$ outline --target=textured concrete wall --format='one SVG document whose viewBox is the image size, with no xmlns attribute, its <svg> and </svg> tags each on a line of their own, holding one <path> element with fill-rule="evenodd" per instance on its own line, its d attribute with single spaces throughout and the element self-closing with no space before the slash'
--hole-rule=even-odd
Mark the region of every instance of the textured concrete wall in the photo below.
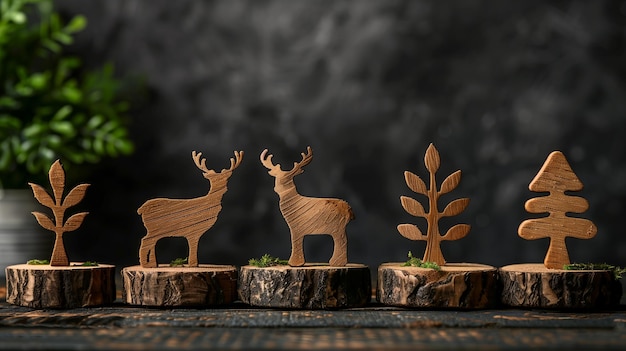
<svg viewBox="0 0 626 351">
<path fill-rule="evenodd" d="M 147 94 L 135 104 L 131 119 L 138 152 L 131 157 L 108 161 L 96 167 L 89 196 L 92 208 L 84 233 L 67 235 L 66 244 L 85 258 L 127 264 L 136 262 L 139 242 L 145 231 L 135 210 L 147 199 L 155 197 L 193 197 L 205 194 L 208 185 L 191 161 L 191 149 L 205 152 L 208 166 L 222 169 L 235 148 L 245 150 L 247 158 L 231 178 L 218 224 L 200 241 L 200 262 L 245 264 L 246 259 L 268 253 L 285 258 L 289 255 L 289 235 L 272 188 L 273 181 L 257 158 L 267 146 L 282 165 L 290 165 L 309 144 L 314 148 L 314 160 L 296 180 L 302 194 L 346 199 L 357 215 L 348 228 L 350 261 L 377 265 L 382 262 L 404 260 L 409 249 L 419 256 L 426 245 L 400 237 L 395 227 L 399 223 L 423 223 L 405 213 L 400 204 L 399 195 L 411 195 L 402 178 L 405 169 L 427 178 L 422 158 L 429 143 L 434 142 L 441 154 L 440 178 L 460 168 L 463 172 L 462 184 L 439 205 L 456 197 L 471 197 L 472 203 L 462 215 L 443 222 L 444 227 L 459 222 L 473 225 L 470 235 L 458 242 L 443 242 L 444 256 L 451 262 L 467 261 L 498 265 L 542 261 L 548 240 L 526 241 L 517 236 L 517 226 L 525 218 L 524 201 L 533 195 L 526 188 L 551 150 L 562 150 L 584 184 L 591 210 L 582 215 L 598 224 L 598 235 L 594 240 L 568 240 L 573 261 L 605 261 L 626 266 L 626 236 L 622 230 L 626 206 L 626 6 L 623 1 L 519 2 L 477 1 L 246 1 L 62 0 L 57 2 L 65 13 L 86 13 L 90 23 L 73 50 L 90 64 L 113 61 L 120 76 L 143 79 Z M 327 260 L 331 253 L 330 237 L 306 238 L 306 253 L 311 260 Z M 158 245 L 161 261 L 185 255 L 185 243 L 172 239 Z"/>
</svg>

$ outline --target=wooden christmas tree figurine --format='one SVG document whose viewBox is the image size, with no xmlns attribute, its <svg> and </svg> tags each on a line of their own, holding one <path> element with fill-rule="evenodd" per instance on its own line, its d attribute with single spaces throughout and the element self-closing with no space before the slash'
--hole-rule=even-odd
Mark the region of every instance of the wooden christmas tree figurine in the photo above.
<svg viewBox="0 0 626 351">
<path fill-rule="evenodd" d="M 439 154 L 434 145 L 430 144 L 426 152 L 424 161 L 430 176 L 430 187 L 427 188 L 425 182 L 417 175 L 409 171 L 404 173 L 406 183 L 413 192 L 427 196 L 430 210 L 426 213 L 424 207 L 415 199 L 405 196 L 401 196 L 401 203 L 404 209 L 413 216 L 425 218 L 429 227 L 425 236 L 415 224 L 400 224 L 397 228 L 401 235 L 412 240 L 422 240 L 427 242 L 423 261 L 432 262 L 441 265 L 446 263 L 440 247 L 440 242 L 447 240 L 457 240 L 466 236 L 470 230 L 470 226 L 466 224 L 458 224 L 452 227 L 442 236 L 439 230 L 439 220 L 444 217 L 457 215 L 464 211 L 469 203 L 470 199 L 466 198 L 457 199 L 449 203 L 441 213 L 438 209 L 438 201 L 440 196 L 454 190 L 459 184 L 461 177 L 461 170 L 457 171 L 447 177 L 438 191 L 435 175 L 440 165 L 440 159 Z"/>
<path fill-rule="evenodd" d="M 465 210 L 469 203 L 470 198 L 462 198 L 451 201 L 441 212 L 437 207 L 440 196 L 449 193 L 457 187 L 461 178 L 461 170 L 454 172 L 443 181 L 439 189 L 437 185 L 436 174 L 440 165 L 439 153 L 432 143 L 426 150 L 424 161 L 430 177 L 429 186 L 417 175 L 409 171 L 403 173 L 407 185 L 413 192 L 426 196 L 428 200 L 428 213 L 421 203 L 411 197 L 401 196 L 402 207 L 411 215 L 427 219 L 427 230 L 425 235 L 414 224 L 401 224 L 396 227 L 401 235 L 409 239 L 426 241 L 426 249 L 422 260 L 416 258 L 409 252 L 409 260 L 404 263 L 393 262 L 381 264 L 378 269 L 377 300 L 383 304 L 406 307 L 452 308 L 475 309 L 493 307 L 497 301 L 497 268 L 487 265 L 468 263 L 446 263 L 440 247 L 441 241 L 462 239 L 470 232 L 469 224 L 457 224 L 448 229 L 444 235 L 440 234 L 439 222 L 441 218 L 458 215 Z"/>
<path fill-rule="evenodd" d="M 53 197 L 40 185 L 29 183 L 37 200 L 43 205 L 51 209 L 54 219 L 41 212 L 31 212 L 42 227 L 55 233 L 56 238 L 51 258 L 48 264 L 39 260 L 32 260 L 27 264 L 10 266 L 6 268 L 7 278 L 7 302 L 18 305 L 36 308 L 69 308 L 93 306 L 112 303 L 115 298 L 115 284 L 114 280 L 115 266 L 91 262 L 79 263 L 70 263 L 64 247 L 63 238 L 64 233 L 77 230 L 82 223 L 88 212 L 81 212 L 70 216 L 66 220 L 66 210 L 76 205 L 83 200 L 88 184 L 81 184 L 75 187 L 64 197 L 65 183 L 65 171 L 58 159 L 51 167 L 49 171 L 49 178 L 53 193 Z"/>
<path fill-rule="evenodd" d="M 305 197 L 299 194 L 295 186 L 294 177 L 304 172 L 303 168 L 312 161 L 313 154 L 310 145 L 306 154 L 301 153 L 302 158 L 300 162 L 295 162 L 292 170 L 282 171 L 280 164 L 274 165 L 272 161 L 272 155 L 267 155 L 267 148 L 261 153 L 260 158 L 262 164 L 269 169 L 269 174 L 276 178 L 274 189 L 279 196 L 280 200 L 279 204 L 281 212 L 290 229 L 292 246 L 292 250 L 289 262 L 290 266 L 301 266 L 305 264 L 303 241 L 306 235 L 326 234 L 333 236 L 334 248 L 329 264 L 333 266 L 344 266 L 348 263 L 347 254 L 346 224 L 355 217 L 347 202 L 337 199 Z"/>
<path fill-rule="evenodd" d="M 584 186 L 575 174 L 563 154 L 557 150 L 550 154 L 541 168 L 529 185 L 531 191 L 548 193 L 548 195 L 529 199 L 524 206 L 529 213 L 547 214 L 547 216 L 523 221 L 518 229 L 519 236 L 525 239 L 532 240 L 549 237 L 550 243 L 543 264 L 529 263 L 508 265 L 500 268 L 499 272 L 503 288 L 501 298 L 503 304 L 516 307 L 589 309 L 612 308 L 618 306 L 621 296 L 621 285 L 616 279 L 614 272 L 607 269 L 599 269 L 569 270 L 570 261 L 565 241 L 567 237 L 582 239 L 589 239 L 595 236 L 597 231 L 596 227 L 590 220 L 567 216 L 567 212 L 582 213 L 588 209 L 588 203 L 584 198 L 567 194 L 566 191 L 580 191 Z"/>
<path fill-rule="evenodd" d="M 588 208 L 588 203 L 584 198 L 565 194 L 566 191 L 582 191 L 583 185 L 571 168 L 564 155 L 558 151 L 554 151 L 548 157 L 543 166 L 530 184 L 529 189 L 536 192 L 549 192 L 549 195 L 528 200 L 525 205 L 526 210 L 531 213 L 550 213 L 547 217 L 525 220 L 519 227 L 518 232 L 519 236 L 525 239 L 532 240 L 543 238 L 550 238 L 550 244 L 544 261 L 545 267 L 553 269 L 563 269 L 564 265 L 571 264 L 565 241 L 566 236 L 581 239 L 589 239 L 595 236 L 597 231 L 596 226 L 589 220 L 581 218 L 573 218 L 566 215 L 567 212 L 576 213 L 584 213 Z"/>
<path fill-rule="evenodd" d="M 238 288 L 239 297 L 244 302 L 254 306 L 280 308 L 295 308 L 318 309 L 359 307 L 364 305 L 371 299 L 371 285 L 369 268 L 365 265 L 348 263 L 347 248 L 346 226 L 354 216 L 348 203 L 340 199 L 307 197 L 298 193 L 294 181 L 294 177 L 304 172 L 304 167 L 312 161 L 313 154 L 310 145 L 305 153 L 301 153 L 301 161 L 294 162 L 293 169 L 283 170 L 280 165 L 272 162 L 273 155 L 269 155 L 266 148 L 260 155 L 260 161 L 269 171 L 268 173 L 275 178 L 274 189 L 279 197 L 279 208 L 290 230 L 292 249 L 288 264 L 268 266 L 254 263 L 241 267 Z M 328 265 L 321 263 L 307 263 L 304 256 L 303 241 L 306 235 L 329 235 L 333 238 L 334 249 Z"/>
<path fill-rule="evenodd" d="M 50 261 L 50 266 L 69 266 L 69 261 L 65 249 L 63 241 L 63 233 L 73 231 L 79 228 L 88 212 L 83 212 L 75 214 L 65 220 L 65 212 L 68 208 L 76 205 L 84 198 L 86 190 L 90 184 L 81 184 L 72 189 L 64 199 L 63 197 L 65 182 L 65 173 L 61 165 L 60 161 L 57 160 L 51 167 L 49 174 L 49 178 L 53 191 L 54 199 L 49 195 L 43 187 L 33 183 L 29 183 L 33 191 L 35 198 L 43 205 L 51 209 L 54 216 L 54 221 L 42 212 L 32 212 L 41 226 L 46 229 L 54 232 L 56 236 L 54 247 Z"/>
<path fill-rule="evenodd" d="M 231 303 L 236 297 L 237 269 L 231 265 L 199 265 L 198 260 L 198 244 L 201 236 L 215 224 L 222 208 L 221 201 L 227 190 L 227 183 L 233 172 L 241 163 L 244 151 L 234 151 L 234 158 L 230 158 L 230 167 L 219 172 L 207 168 L 206 161 L 199 152 L 192 151 L 192 158 L 197 168 L 201 170 L 205 179 L 210 182 L 210 189 L 206 195 L 190 199 L 179 199 L 157 198 L 146 201 L 137 211 L 141 216 L 148 233 L 141 241 L 139 253 L 140 266 L 125 267 L 122 271 L 123 281 L 123 298 L 128 304 L 147 306 L 205 306 Z M 188 264 L 158 264 L 155 249 L 158 240 L 168 237 L 184 237 L 188 243 Z"/>
</svg>

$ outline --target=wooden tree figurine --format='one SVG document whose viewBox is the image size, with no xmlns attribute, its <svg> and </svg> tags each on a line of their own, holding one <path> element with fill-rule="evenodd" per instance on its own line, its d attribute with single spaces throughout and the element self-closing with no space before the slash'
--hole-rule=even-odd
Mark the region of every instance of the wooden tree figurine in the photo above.
<svg viewBox="0 0 626 351">
<path fill-rule="evenodd" d="M 233 172 L 242 163 L 244 151 L 234 151 L 234 158 L 230 158 L 230 167 L 219 172 L 207 168 L 206 161 L 200 152 L 192 151 L 192 158 L 197 168 L 201 170 L 205 179 L 211 184 L 207 195 L 190 199 L 179 199 L 157 198 L 146 201 L 137 211 L 141 216 L 148 233 L 142 238 L 139 253 L 140 266 L 125 267 L 122 271 L 123 281 L 123 297 L 125 302 L 133 305 L 150 306 L 205 306 L 231 303 L 236 297 L 237 268 L 231 265 L 199 265 L 197 252 L 199 240 L 203 234 L 213 227 L 222 208 L 221 201 L 227 190 L 227 183 Z M 158 265 L 155 251 L 156 243 L 161 239 L 167 237 L 184 237 L 188 243 L 188 264 Z"/>
<path fill-rule="evenodd" d="M 564 155 L 558 151 L 554 151 L 548 157 L 543 166 L 529 185 L 529 190 L 537 192 L 549 192 L 549 195 L 528 200 L 525 205 L 526 210 L 531 213 L 550 213 L 547 217 L 526 220 L 519 225 L 518 233 L 523 239 L 533 240 L 543 238 L 550 238 L 550 244 L 544 261 L 545 267 L 553 269 L 561 269 L 570 262 L 565 240 L 566 236 L 581 239 L 590 239 L 596 235 L 597 230 L 592 221 L 586 219 L 568 217 L 565 213 L 584 213 L 588 208 L 588 203 L 584 198 L 565 194 L 566 191 L 580 191 L 584 186 L 571 168 Z"/>
<path fill-rule="evenodd" d="M 415 224 L 401 224 L 396 227 L 402 236 L 412 240 L 422 240 L 427 242 L 423 261 L 409 255 L 410 259 L 406 262 L 393 262 L 381 264 L 378 269 L 377 300 L 383 304 L 406 307 L 450 308 L 476 309 L 494 307 L 497 300 L 497 268 L 488 265 L 469 263 L 446 263 L 440 247 L 441 241 L 461 239 L 469 233 L 470 228 L 469 224 L 458 224 L 449 228 L 444 235 L 440 235 L 439 222 L 441 218 L 460 214 L 469 204 L 469 198 L 460 198 L 449 203 L 441 212 L 438 208 L 438 202 L 441 195 L 451 192 L 458 186 L 461 178 L 461 170 L 457 171 L 448 176 L 438 189 L 436 175 L 440 165 L 440 156 L 434 145 L 430 144 L 426 151 L 424 161 L 430 176 L 429 186 L 417 175 L 409 171 L 404 172 L 405 182 L 411 190 L 428 198 L 428 213 L 419 201 L 406 196 L 401 196 L 401 205 L 410 214 L 427 220 L 427 233 L 425 236 Z"/>
<path fill-rule="evenodd" d="M 282 170 L 280 165 L 272 162 L 272 156 L 266 148 L 260 155 L 260 161 L 269 171 L 268 173 L 275 178 L 274 189 L 279 197 L 279 208 L 290 230 L 292 249 L 288 264 L 269 266 L 251 264 L 241 267 L 238 283 L 239 298 L 244 302 L 254 306 L 280 308 L 295 308 L 318 309 L 360 307 L 366 304 L 371 298 L 371 284 L 369 267 L 361 264 L 348 263 L 347 248 L 346 226 L 354 216 L 348 203 L 340 199 L 307 197 L 298 193 L 294 181 L 294 177 L 304 172 L 304 167 L 312 161 L 313 154 L 310 145 L 305 153 L 301 153 L 301 160 L 294 163 L 293 168 L 289 170 Z M 303 241 L 306 235 L 332 235 L 334 246 L 333 253 L 328 265 L 307 263 L 304 256 Z"/>
<path fill-rule="evenodd" d="M 59 159 L 51 167 L 49 174 L 49 178 L 53 191 L 54 199 L 49 195 L 43 187 L 33 183 L 29 183 L 33 191 L 35 198 L 43 205 L 51 209 L 54 216 L 54 221 L 44 214 L 40 212 L 32 212 L 41 226 L 46 229 L 55 232 L 56 238 L 50 262 L 50 266 L 69 266 L 69 261 L 65 249 L 63 241 L 63 233 L 73 231 L 79 228 L 88 212 L 83 212 L 75 214 L 70 217 L 65 221 L 65 212 L 68 208 L 76 205 L 84 198 L 86 190 L 90 184 L 81 184 L 72 189 L 64 199 L 63 197 L 65 182 L 65 173 Z"/>
<path fill-rule="evenodd" d="M 112 303 L 115 298 L 115 266 L 90 262 L 78 263 L 69 261 L 63 242 L 63 234 L 79 228 L 88 212 L 80 212 L 65 219 L 65 213 L 67 209 L 78 204 L 84 197 L 89 184 L 81 184 L 75 187 L 64 197 L 65 183 L 65 172 L 59 160 L 50 167 L 49 178 L 53 193 L 53 197 L 42 187 L 36 184 L 29 183 L 37 200 L 43 205 L 51 209 L 54 219 L 41 212 L 31 212 L 42 227 L 55 233 L 56 239 L 49 265 L 37 260 L 31 260 L 26 264 L 14 265 L 6 268 L 7 280 L 7 302 L 18 305 L 34 308 L 70 308 L 94 306 Z"/>
<path fill-rule="evenodd" d="M 461 177 L 461 170 L 457 171 L 447 177 L 438 191 L 435 175 L 440 165 L 440 159 L 438 151 L 431 142 L 425 154 L 425 164 L 430 176 L 429 189 L 420 177 L 409 171 L 405 171 L 405 180 L 409 188 L 416 193 L 427 196 L 429 203 L 429 211 L 425 212 L 424 207 L 415 199 L 405 196 L 401 197 L 402 206 L 411 215 L 427 219 L 427 235 L 423 234 L 417 226 L 412 224 L 400 224 L 397 228 L 401 235 L 412 240 L 422 240 L 427 242 L 423 261 L 434 262 L 439 265 L 446 264 L 440 246 L 440 242 L 447 240 L 458 240 L 469 234 L 470 226 L 466 224 L 458 224 L 452 227 L 442 237 L 439 230 L 439 220 L 444 217 L 457 215 L 464 211 L 469 203 L 469 198 L 456 199 L 447 205 L 441 213 L 438 209 L 438 201 L 440 196 L 454 190 L 459 184 Z"/>
<path fill-rule="evenodd" d="M 540 214 L 547 213 L 547 216 L 523 221 L 518 228 L 518 235 L 525 239 L 531 240 L 549 237 L 550 243 L 543 264 L 529 263 L 507 265 L 500 268 L 499 273 L 503 288 L 501 298 L 503 304 L 516 307 L 591 309 L 616 307 L 619 303 L 622 292 L 621 284 L 617 281 L 614 272 L 608 269 L 597 269 L 593 267 L 583 270 L 569 270 L 569 256 L 565 241 L 567 237 L 582 239 L 589 239 L 595 236 L 597 231 L 596 226 L 590 220 L 566 216 L 568 212 L 575 213 L 584 213 L 588 208 L 588 203 L 584 198 L 567 194 L 566 191 L 581 191 L 583 185 L 561 152 L 555 151 L 550 154 L 537 174 L 528 186 L 531 191 L 548 193 L 548 195 L 529 199 L 524 206 L 528 212 Z"/>
</svg>

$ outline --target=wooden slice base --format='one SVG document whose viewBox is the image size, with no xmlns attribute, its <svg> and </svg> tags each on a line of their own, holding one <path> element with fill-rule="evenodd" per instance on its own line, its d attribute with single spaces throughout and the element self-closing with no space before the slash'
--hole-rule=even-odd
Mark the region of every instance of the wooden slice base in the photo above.
<svg viewBox="0 0 626 351">
<path fill-rule="evenodd" d="M 96 266 L 75 266 L 81 264 L 73 262 L 68 266 L 33 265 L 23 264 L 6 267 L 7 290 L 6 301 L 11 304 L 34 308 L 72 308 L 96 306 L 111 304 L 116 298 L 115 281 L 115 266 L 103 264 Z"/>
<path fill-rule="evenodd" d="M 122 269 L 123 286 L 122 297 L 124 302 L 132 305 L 162 307 L 195 307 L 219 305 L 232 303 L 236 297 L 237 270 L 235 266 L 227 265 L 206 265 L 202 264 L 197 267 L 171 267 L 167 265 L 160 265 L 154 268 L 146 268 L 139 266 L 126 267 Z"/>
<path fill-rule="evenodd" d="M 238 291 L 240 299 L 244 302 L 253 306 L 279 308 L 308 309 L 333 309 L 359 307 L 366 305 L 371 300 L 371 281 L 369 268 L 361 264 L 349 264 L 344 267 L 338 267 L 319 264 L 308 264 L 302 267 L 280 266 L 267 267 L 241 266 Z"/>
<path fill-rule="evenodd" d="M 385 263 L 378 267 L 378 276 L 377 299 L 381 304 L 406 307 L 480 309 L 493 307 L 497 305 L 499 298 L 497 279 L 497 268 L 487 265 L 464 263 L 450 263 L 442 266 L 440 271 L 417 267 L 405 267 L 400 263 Z"/>
<path fill-rule="evenodd" d="M 503 287 L 501 300 L 503 304 L 515 307 L 571 309 L 597 309 L 618 307 L 622 293 L 622 288 L 620 282 L 616 280 L 612 272 L 603 270 L 557 270 L 545 268 L 544 264 L 516 264 L 500 268 L 499 272 Z"/>
</svg>

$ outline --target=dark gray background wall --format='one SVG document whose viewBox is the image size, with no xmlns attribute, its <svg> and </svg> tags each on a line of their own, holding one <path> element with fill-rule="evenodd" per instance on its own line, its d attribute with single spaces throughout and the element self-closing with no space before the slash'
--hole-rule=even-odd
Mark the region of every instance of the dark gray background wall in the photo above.
<svg viewBox="0 0 626 351">
<path fill-rule="evenodd" d="M 200 262 L 242 264 L 265 253 L 288 258 L 290 247 L 288 229 L 280 214 L 272 179 L 257 159 L 263 148 L 269 148 L 276 161 L 289 166 L 309 144 L 316 155 L 304 174 L 295 179 L 301 194 L 343 198 L 352 205 L 357 217 L 348 227 L 350 261 L 375 266 L 382 262 L 405 260 L 408 249 L 421 256 L 426 244 L 402 238 L 394 228 L 400 223 L 426 224 L 403 212 L 398 197 L 411 194 L 402 179 L 405 169 L 427 178 L 422 155 L 432 141 L 439 150 L 442 162 L 440 179 L 460 168 L 463 172 L 462 184 L 439 205 L 458 197 L 472 197 L 466 212 L 442 224 L 471 223 L 471 233 L 461 241 L 443 243 L 444 256 L 451 262 L 467 261 L 498 265 L 520 262 L 542 262 L 548 244 L 546 240 L 526 241 L 517 236 L 517 225 L 527 217 L 523 203 L 533 195 L 527 187 L 551 150 L 562 150 L 586 188 L 581 194 L 590 201 L 590 210 L 581 216 L 594 220 L 599 230 L 594 240 L 567 240 L 573 261 L 603 261 L 626 266 L 626 236 L 623 229 L 626 201 L 626 1 L 247 1 L 63 0 L 57 2 L 64 13 L 85 13 L 90 23 L 72 50 L 92 65 L 112 61 L 120 77 L 143 80 L 146 92 L 132 110 L 132 129 L 137 148 L 135 155 L 95 165 L 88 196 L 91 213 L 83 229 L 64 238 L 75 259 L 89 259 L 126 265 L 136 263 L 139 243 L 145 232 L 136 210 L 144 201 L 156 197 L 188 198 L 206 194 L 208 185 L 190 159 L 191 150 L 203 151 L 209 167 L 225 168 L 234 149 L 246 150 L 244 162 L 231 178 L 218 222 L 200 241 Z M 331 253 L 331 237 L 306 238 L 307 259 L 327 260 Z M 157 246 L 161 262 L 187 255 L 183 239 L 167 239 Z"/>
</svg>

